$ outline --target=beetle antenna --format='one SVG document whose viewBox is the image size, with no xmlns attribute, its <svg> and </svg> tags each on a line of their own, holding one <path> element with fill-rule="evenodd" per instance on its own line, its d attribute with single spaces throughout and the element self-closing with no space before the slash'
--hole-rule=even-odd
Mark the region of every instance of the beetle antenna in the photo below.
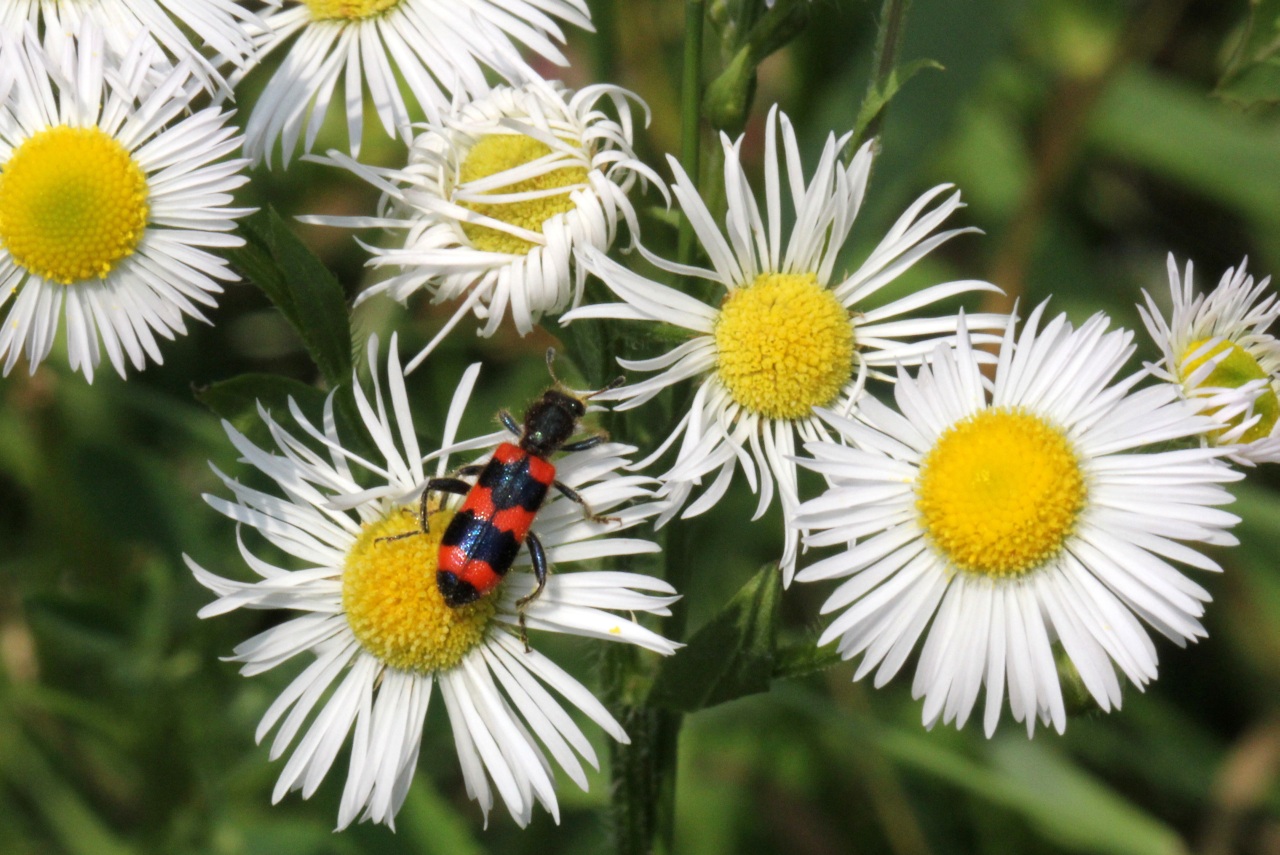
<svg viewBox="0 0 1280 855">
<path fill-rule="evenodd" d="M 548 371 L 555 385 L 559 386 L 563 386 L 554 369 L 554 363 L 556 352 L 555 347 L 548 347 L 546 354 L 546 363 Z"/>
<path fill-rule="evenodd" d="M 554 363 L 556 352 L 555 347 L 548 347 L 546 354 L 546 362 L 549 373 L 555 385 L 564 390 L 568 389 L 555 372 Z M 606 385 L 580 397 L 583 401 L 598 395 L 616 388 L 624 384 L 626 380 L 625 376 L 619 375 Z"/>
<path fill-rule="evenodd" d="M 619 375 L 606 385 L 583 396 L 583 400 L 589 399 L 598 395 L 616 388 L 624 384 L 626 380 L 625 375 Z"/>
</svg>

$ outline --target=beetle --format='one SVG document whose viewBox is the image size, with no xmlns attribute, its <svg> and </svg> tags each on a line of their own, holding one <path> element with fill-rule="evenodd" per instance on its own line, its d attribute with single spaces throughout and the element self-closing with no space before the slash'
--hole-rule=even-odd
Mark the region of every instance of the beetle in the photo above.
<svg viewBox="0 0 1280 855">
<path fill-rule="evenodd" d="M 570 393 L 556 378 L 553 366 L 555 349 L 547 350 L 547 366 L 555 385 L 527 408 L 521 425 L 505 409 L 498 414 L 502 425 L 518 437 L 517 441 L 500 443 L 487 463 L 463 466 L 450 477 L 429 479 L 422 493 L 419 510 L 419 530 L 385 538 L 389 540 L 428 532 L 428 496 L 434 492 L 466 496 L 442 536 L 438 553 L 436 582 L 446 604 L 454 609 L 477 601 L 495 589 L 509 570 L 522 544 L 527 544 L 536 580 L 535 590 L 516 601 L 524 636 L 523 611 L 545 588 L 548 571 L 545 549 L 530 527 L 552 487 L 582 506 L 587 519 L 603 523 L 611 518 L 596 516 L 577 492 L 555 478 L 555 467 L 549 458 L 558 451 L 577 452 L 597 446 L 608 437 L 602 432 L 576 442 L 568 442 L 577 431 L 589 398 L 620 385 L 626 378 L 619 377 L 601 389 L 581 397 Z M 474 476 L 474 484 L 462 479 Z"/>
</svg>

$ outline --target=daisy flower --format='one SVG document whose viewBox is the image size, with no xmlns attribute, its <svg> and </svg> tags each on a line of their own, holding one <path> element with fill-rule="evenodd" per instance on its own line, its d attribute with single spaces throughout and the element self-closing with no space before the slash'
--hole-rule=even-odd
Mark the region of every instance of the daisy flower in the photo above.
<svg viewBox="0 0 1280 855">
<path fill-rule="evenodd" d="M 351 154 L 358 157 L 363 129 L 364 99 L 369 95 L 386 134 L 410 141 L 410 111 L 401 93 L 401 80 L 430 120 L 449 105 L 450 93 L 469 98 L 488 91 L 485 70 L 490 68 L 508 81 L 518 84 L 538 77 L 521 58 L 515 39 L 543 58 L 562 66 L 569 63 L 555 43 L 565 41 L 556 19 L 591 30 L 586 0 L 268 0 L 272 10 L 265 17 L 266 34 L 261 40 L 259 58 L 290 42 L 288 53 L 264 89 L 253 110 L 246 129 L 246 150 L 255 161 L 270 160 L 278 138 L 286 166 L 305 128 L 304 151 L 311 151 L 340 78 L 344 78 L 346 120 Z"/>
<path fill-rule="evenodd" d="M 224 260 L 206 250 L 240 246 L 244 241 L 228 233 L 247 209 L 227 207 L 233 191 L 245 182 L 246 159 L 224 159 L 241 145 L 228 113 L 214 106 L 191 113 L 191 99 L 199 92 L 187 63 L 179 63 L 156 88 L 145 83 L 158 49 L 140 37 L 120 67 L 106 66 L 102 31 L 88 25 L 56 55 L 44 52 L 33 32 L 21 43 L 6 40 L 0 76 L 0 307 L 9 306 L 0 329 L 0 351 L 6 375 L 24 353 L 32 372 L 50 353 L 63 313 L 69 362 L 91 381 L 100 359 L 100 342 L 121 377 L 128 362 L 140 371 L 148 360 L 163 361 L 156 339 L 185 333 L 184 315 L 206 321 L 199 306 L 214 306 L 223 281 L 236 279 Z"/>
<path fill-rule="evenodd" d="M 301 218 L 309 222 L 350 227 L 378 226 L 407 229 L 403 246 L 372 250 L 371 266 L 400 268 L 397 274 L 363 291 L 356 303 L 383 293 L 403 303 L 417 291 L 428 291 L 434 303 L 461 300 L 451 320 L 409 365 L 411 371 L 462 318 L 471 312 L 484 322 L 479 334 L 493 335 L 509 310 L 518 332 L 525 336 L 544 313 L 559 313 L 581 297 L 586 272 L 574 263 L 574 249 L 588 246 L 607 251 L 616 238 L 620 218 L 637 234 L 635 212 L 626 195 L 638 177 L 666 191 L 658 176 L 636 159 L 632 146 L 631 99 L 647 109 L 632 93 L 611 85 L 596 85 L 574 92 L 557 83 L 536 82 L 518 88 L 498 87 L 482 98 L 463 105 L 415 139 L 405 170 L 380 170 L 330 151 L 331 159 L 384 191 L 380 216 L 373 218 Z M 611 119 L 600 106 L 607 99 L 619 119 Z"/>
<path fill-rule="evenodd" d="M 914 697 L 924 697 L 923 723 L 966 722 L 985 684 L 985 733 L 995 732 L 1006 694 L 1012 714 L 1032 735 L 1037 718 L 1063 732 L 1067 721 L 1054 651 L 1062 650 L 1101 709 L 1121 706 L 1119 671 L 1140 688 L 1157 676 L 1157 654 L 1144 623 L 1181 646 L 1206 634 L 1198 620 L 1210 595 L 1169 562 L 1219 572 L 1219 564 L 1184 542 L 1228 546 L 1237 542 L 1226 530 L 1239 519 L 1215 507 L 1232 501 L 1221 483 L 1240 478 L 1210 447 L 1152 451 L 1152 445 L 1198 436 L 1210 423 L 1165 383 L 1134 392 L 1145 371 L 1114 381 L 1133 350 L 1130 331 L 1107 331 L 1108 319 L 1097 314 L 1076 331 L 1061 315 L 1038 330 L 1044 305 L 1034 311 L 1016 341 L 1011 325 L 1000 348 L 994 383 L 986 381 L 963 327 L 955 350 L 940 347 L 914 379 L 902 371 L 893 392 L 900 412 L 868 396 L 853 419 L 829 412 L 824 415 L 846 444 L 811 442 L 801 464 L 825 475 L 831 487 L 801 506 L 796 523 L 808 527 L 807 546 L 849 545 L 845 550 L 800 570 L 800 581 L 844 579 L 822 608 L 838 613 L 818 643 L 835 641 L 844 659 L 863 655 L 855 680 L 875 670 L 877 687 L 892 679 L 924 635 L 913 685 Z"/>
<path fill-rule="evenodd" d="M 577 307 L 562 319 L 607 318 L 660 322 L 690 331 L 690 339 L 659 357 L 640 361 L 618 360 L 626 370 L 661 373 L 599 397 L 621 401 L 618 410 L 639 406 L 669 386 L 694 377 L 699 385 L 690 409 L 660 448 L 640 466 L 650 464 L 680 439 L 677 459 L 662 479 L 671 503 L 660 524 L 682 509 L 695 487 L 714 475 L 712 485 L 684 511 L 685 518 L 701 513 L 719 501 L 739 465 L 759 499 L 755 518 L 766 512 L 776 488 L 788 517 L 798 503 L 794 456 L 796 439 L 813 440 L 829 435 L 815 414 L 819 406 L 848 411 L 860 397 L 868 376 L 889 378 L 882 371 L 896 364 L 916 364 L 941 340 L 954 338 L 956 316 L 911 318 L 912 312 L 967 292 L 999 290 L 989 283 L 969 280 L 941 283 L 876 307 L 870 298 L 935 248 L 967 228 L 932 234 L 961 204 L 958 191 L 930 210 L 929 206 L 951 186 L 938 185 L 912 204 L 855 272 L 840 276 L 832 272 L 862 203 L 873 156 L 873 143 L 865 144 L 847 165 L 839 157 L 849 138 L 829 136 L 812 179 L 805 180 L 793 127 L 775 106 L 768 115 L 765 139 L 765 209 L 763 217 L 747 181 L 738 142 L 722 137 L 727 217 L 722 234 L 693 182 L 674 158 L 669 158 L 676 179 L 673 191 L 712 265 L 712 270 L 672 263 L 641 250 L 654 265 L 677 276 L 707 278 L 725 289 L 713 306 L 640 275 L 587 248 L 581 254 L 584 265 L 625 302 Z M 781 564 L 787 585 L 794 572 L 799 537 L 788 526 Z M 1004 327 L 1004 315 L 978 315 L 971 320 L 971 328 L 997 330 Z M 784 197 L 794 210 L 794 224 L 784 241 Z M 781 159 L 778 150 L 778 125 L 784 142 Z M 785 167 L 786 190 L 779 175 Z"/>
<path fill-rule="evenodd" d="M 375 373 L 372 398 L 356 385 L 356 402 L 379 458 L 371 461 L 346 448 L 334 425 L 332 397 L 319 426 L 291 406 L 295 429 L 261 413 L 277 448 L 261 449 L 228 424 L 223 427 L 245 462 L 275 482 L 277 490 L 263 493 L 218 472 L 234 500 L 206 496 L 210 505 L 289 557 L 289 567 L 274 565 L 238 537 L 241 555 L 260 580 L 243 582 L 220 578 L 187 559 L 196 579 L 219 596 L 199 613 L 206 618 L 240 608 L 293 610 L 300 613 L 237 646 L 234 657 L 245 675 L 259 674 L 301 654 L 312 660 L 269 707 L 256 733 L 259 740 L 278 727 L 269 755 L 275 760 L 292 749 L 274 792 L 276 802 L 293 789 L 307 798 L 317 789 L 350 734 L 350 760 L 338 818 L 339 829 L 358 819 L 392 824 L 415 773 L 429 703 L 437 689 L 446 710 L 468 794 L 488 816 L 495 793 L 521 827 L 529 822 L 535 801 L 559 818 L 550 756 L 584 790 L 588 783 L 579 757 L 597 767 L 596 752 L 565 706 L 577 709 L 612 737 L 626 743 L 626 733 L 591 692 L 537 649 L 527 649 L 519 637 L 520 599 L 535 588 L 525 549 L 498 590 L 467 606 L 449 608 L 436 585 L 437 549 L 457 503 L 431 507 L 429 534 L 395 537 L 418 529 L 418 498 L 427 479 L 423 464 L 435 459 L 437 475 L 447 472 L 450 452 L 493 448 L 503 434 L 453 441 L 480 366 L 465 371 L 446 416 L 442 450 L 421 456 L 393 337 L 388 362 L 387 397 Z M 665 615 L 676 598 L 668 584 L 647 576 L 609 570 L 565 572 L 570 563 L 657 551 L 650 541 L 614 536 L 652 516 L 653 504 L 628 504 L 648 495 L 643 477 L 617 474 L 631 448 L 606 442 L 588 450 L 565 454 L 556 461 L 558 477 L 611 520 L 587 520 L 581 506 L 553 491 L 532 525 L 554 569 L 542 593 L 522 610 L 529 630 L 575 635 L 632 644 L 668 655 L 678 646 L 633 621 L 635 612 Z M 369 340 L 370 365 L 377 360 L 376 339 Z"/>
<path fill-rule="evenodd" d="M 1168 263 L 1172 309 L 1167 321 L 1154 298 L 1144 290 L 1145 306 L 1138 306 L 1146 328 L 1163 353 L 1160 363 L 1149 367 L 1154 376 L 1174 384 L 1216 421 L 1215 429 L 1205 435 L 1209 443 L 1223 448 L 1233 462 L 1251 466 L 1260 462 L 1280 462 L 1280 342 L 1267 331 L 1280 314 L 1280 307 L 1267 277 L 1257 283 L 1246 272 L 1247 260 L 1224 273 L 1216 289 L 1206 295 L 1193 292 L 1193 266 L 1189 260 L 1182 277 L 1171 254 Z"/>
<path fill-rule="evenodd" d="M 28 24 L 53 43 L 79 31 L 87 24 L 103 34 L 105 47 L 116 58 L 126 58 L 140 35 L 151 41 L 160 49 L 153 55 L 158 67 L 184 61 L 190 65 L 192 75 L 205 88 L 230 94 L 230 89 L 214 64 L 183 31 L 184 26 L 198 34 L 202 42 L 218 54 L 218 61 L 229 61 L 243 68 L 253 50 L 252 33 L 263 28 L 257 16 L 233 0 L 0 0 L 0 30 L 18 40 Z"/>
</svg>

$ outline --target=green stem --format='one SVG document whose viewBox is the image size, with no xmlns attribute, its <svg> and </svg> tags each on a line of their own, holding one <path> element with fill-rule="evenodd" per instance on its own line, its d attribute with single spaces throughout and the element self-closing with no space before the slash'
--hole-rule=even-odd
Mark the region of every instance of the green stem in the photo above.
<svg viewBox="0 0 1280 855">
<path fill-rule="evenodd" d="M 608 645 L 603 666 L 604 701 L 627 733 L 631 744 L 611 744 L 612 827 L 617 855 L 663 855 L 674 852 L 678 743 L 683 714 L 655 707 L 646 701 L 653 674 L 634 647 L 627 645 Z M 686 613 L 682 600 L 672 605 L 672 616 L 665 621 L 664 632 L 669 638 L 683 638 Z M 663 529 L 659 534 L 665 556 L 688 555 L 687 544 L 671 542 L 683 538 L 680 530 Z M 667 579 L 680 591 L 685 590 L 683 564 L 666 560 Z"/>
<path fill-rule="evenodd" d="M 679 736 L 684 714 L 676 711 L 651 708 L 654 756 L 652 770 L 656 800 L 654 820 L 655 824 L 654 853 L 673 853 L 676 812 L 676 786 L 677 780 Z M 685 640 L 687 634 L 689 569 L 686 557 L 692 553 L 692 526 L 684 525 L 664 530 L 663 544 L 664 577 L 683 597 L 671 606 L 671 615 L 665 622 L 666 636 L 674 640 Z"/>
<path fill-rule="evenodd" d="M 886 90 L 897 62 L 905 30 L 905 20 L 911 0 L 884 0 L 881 12 L 880 25 L 874 50 L 872 77 L 863 100 L 865 104 Z M 886 111 L 887 105 L 875 114 L 861 134 L 859 139 L 850 142 L 855 147 L 863 141 L 879 135 Z"/>
<path fill-rule="evenodd" d="M 699 183 L 699 162 L 701 141 L 702 71 L 703 37 L 705 14 L 705 0 L 685 0 L 685 34 L 681 91 L 681 133 L 682 141 L 681 164 L 692 181 Z M 682 218 L 679 231 L 678 258 L 681 263 L 690 264 L 694 259 L 695 235 L 687 215 Z"/>
</svg>

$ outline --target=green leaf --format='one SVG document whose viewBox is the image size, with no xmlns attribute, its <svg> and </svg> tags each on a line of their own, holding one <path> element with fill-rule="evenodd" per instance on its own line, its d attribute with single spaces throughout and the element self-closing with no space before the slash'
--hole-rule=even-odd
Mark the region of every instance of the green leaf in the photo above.
<svg viewBox="0 0 1280 855">
<path fill-rule="evenodd" d="M 257 410 L 259 402 L 267 410 L 278 414 L 287 413 L 289 398 L 295 400 L 304 412 L 318 416 L 322 411 L 327 394 L 322 390 L 296 380 L 276 375 L 250 373 L 215 383 L 195 391 L 195 397 L 216 414 L 229 422 L 248 436 L 262 424 Z"/>
<path fill-rule="evenodd" d="M 463 819 L 458 810 L 436 790 L 430 781 L 425 781 L 420 778 L 409 791 L 398 821 L 400 830 L 412 844 L 413 851 L 426 855 L 483 855 L 485 849 L 478 841 L 469 823 Z"/>
<path fill-rule="evenodd" d="M 1280 0 L 1251 0 L 1249 15 L 1241 31 L 1238 43 L 1222 74 L 1214 93 L 1218 97 L 1247 108 L 1262 104 L 1274 105 L 1280 102 Z"/>
<path fill-rule="evenodd" d="M 59 845 L 58 851 L 74 855 L 129 855 L 133 851 L 114 832 L 104 817 L 78 792 L 77 787 L 54 767 L 41 749 L 21 733 L 10 732 L 0 748 L 0 781 L 27 795 L 27 802 L 42 819 Z"/>
<path fill-rule="evenodd" d="M 1000 739 L 991 743 L 991 764 L 985 764 L 946 747 L 939 739 L 914 730 L 881 731 L 875 738 L 877 745 L 897 762 L 933 776 L 985 800 L 1018 813 L 1043 836 L 1072 850 L 1110 855 L 1183 855 L 1187 850 L 1179 836 L 1165 824 L 1147 814 L 1041 741 L 1029 742 L 1020 736 Z"/>
<path fill-rule="evenodd" d="M 588 384 L 594 384 L 597 388 L 617 373 L 617 366 L 612 357 L 606 342 L 606 325 L 599 322 L 590 320 L 561 325 L 560 336 L 568 347 L 565 356 L 576 365 Z"/>
<path fill-rule="evenodd" d="M 79 659 L 105 659 L 118 654 L 127 646 L 127 628 L 113 604 L 100 600 L 95 602 L 87 600 L 84 595 L 75 597 L 57 592 L 32 594 L 24 603 L 24 609 L 33 630 L 42 639 L 56 638 L 64 653 L 72 653 Z"/>
<path fill-rule="evenodd" d="M 802 677 L 825 670 L 840 664 L 845 661 L 835 649 L 816 646 L 817 635 L 810 633 L 805 642 L 788 645 L 777 650 L 774 666 L 774 677 L 782 679 Z"/>
<path fill-rule="evenodd" d="M 1201 90 L 1145 69 L 1130 67 L 1117 74 L 1093 110 L 1088 131 L 1088 144 L 1104 155 L 1133 164 L 1143 171 L 1230 207 L 1252 221 L 1253 234 L 1265 241 L 1280 228 L 1280 182 L 1259 180 L 1257 176 L 1280 175 L 1280 137 L 1273 122 L 1260 122 L 1204 97 Z"/>
<path fill-rule="evenodd" d="M 930 59 L 920 59 L 896 67 L 889 73 L 882 86 L 874 86 L 869 90 L 861 103 L 854 130 L 854 140 L 861 139 L 864 132 L 907 82 L 922 70 L 929 69 L 944 71 L 944 67 L 939 63 Z"/>
<path fill-rule="evenodd" d="M 768 691 L 773 675 L 781 590 L 781 578 L 777 565 L 772 563 L 764 566 L 736 593 L 723 610 L 695 633 L 683 650 L 664 662 L 650 693 L 650 704 L 688 713 L 748 695 Z"/>
<path fill-rule="evenodd" d="M 290 398 L 296 403 L 301 411 L 317 425 L 321 424 L 326 400 L 330 394 L 318 388 L 284 376 L 256 373 L 249 373 L 196 389 L 195 397 L 221 418 L 225 419 L 257 445 L 268 447 L 275 444 L 258 412 L 259 404 L 278 420 L 287 418 Z M 378 459 L 380 454 L 358 412 L 349 382 L 334 390 L 333 416 L 339 437 L 346 449 L 367 459 Z"/>
<path fill-rule="evenodd" d="M 335 277 L 290 229 L 287 224 L 271 207 L 241 220 L 239 230 L 247 245 L 229 253 L 229 257 L 245 278 L 261 289 L 298 332 L 313 360 L 331 387 L 349 381 L 353 367 L 350 315 L 343 290 Z"/>
</svg>

